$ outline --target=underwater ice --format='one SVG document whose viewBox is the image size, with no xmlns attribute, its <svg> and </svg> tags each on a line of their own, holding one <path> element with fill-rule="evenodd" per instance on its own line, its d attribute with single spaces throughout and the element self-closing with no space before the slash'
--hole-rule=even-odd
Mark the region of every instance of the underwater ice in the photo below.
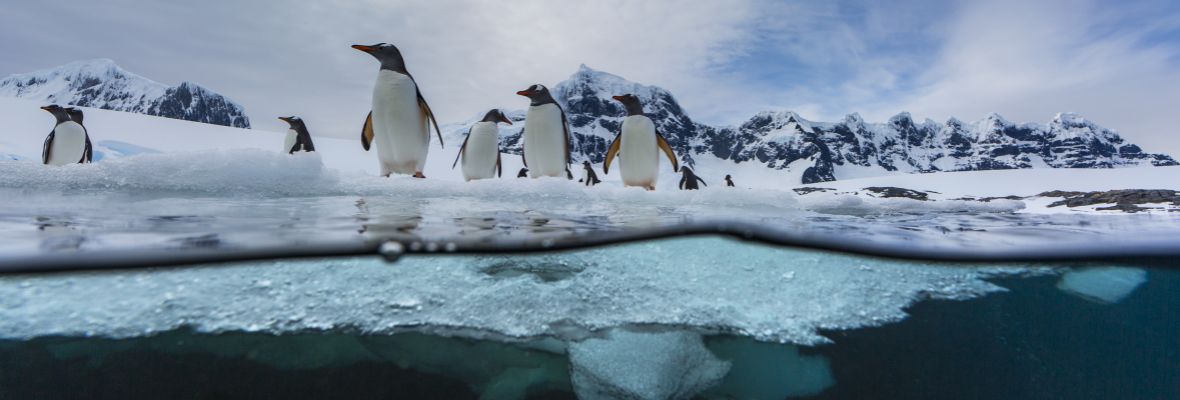
<svg viewBox="0 0 1180 400">
<path fill-rule="evenodd" d="M 407 257 L 390 265 L 374 257 L 290 262 L 282 261 L 184 269 L 74 274 L 63 276 L 11 276 L 0 278 L 0 337 L 20 339 L 47 335 L 133 337 L 185 327 L 202 332 L 244 331 L 281 333 L 308 330 L 353 329 L 368 333 L 387 333 L 421 329 L 518 338 L 549 335 L 565 339 L 581 339 L 608 328 L 636 325 L 685 326 L 703 332 L 733 333 L 762 340 L 809 345 L 830 342 L 819 331 L 874 326 L 903 319 L 905 306 L 923 299 L 968 299 L 1003 289 L 983 279 L 999 275 L 1026 272 L 1022 269 L 976 268 L 858 258 L 850 256 L 764 247 L 721 239 L 703 238 L 650 242 L 575 252 L 519 257 Z"/>
<path fill-rule="evenodd" d="M 1091 267 L 1072 270 L 1063 274 L 1057 286 L 1059 289 L 1091 301 L 1107 304 L 1117 303 L 1133 292 L 1141 285 L 1147 281 L 1147 271 L 1138 268 L 1118 267 Z"/>
</svg>

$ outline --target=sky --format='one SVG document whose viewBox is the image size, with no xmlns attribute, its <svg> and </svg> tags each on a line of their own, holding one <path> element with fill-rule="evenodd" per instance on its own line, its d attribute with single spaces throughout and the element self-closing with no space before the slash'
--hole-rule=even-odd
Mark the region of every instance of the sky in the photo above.
<svg viewBox="0 0 1180 400">
<path fill-rule="evenodd" d="M 399 46 L 422 91 L 443 123 L 462 122 L 493 108 L 523 109 L 527 101 L 514 93 L 534 83 L 553 85 L 574 73 L 580 64 L 670 90 L 693 119 L 716 125 L 736 125 L 762 110 L 793 110 L 811 120 L 832 121 L 856 111 L 869 121 L 882 121 L 904 110 L 919 118 L 977 120 L 994 111 L 1013 121 L 1046 123 L 1058 112 L 1077 112 L 1153 152 L 1180 154 L 1180 2 L 1169 0 L 1117 1 L 1070 0 L 784 1 L 495 1 L 463 0 L 350 2 L 215 0 L 193 2 L 64 0 L 49 2 L 18 2 L 0 7 L 0 76 L 37 70 L 84 59 L 109 58 L 132 72 L 169 85 L 191 80 L 242 103 L 256 129 L 283 129 L 279 115 L 301 115 L 316 135 L 354 137 L 367 111 L 378 62 L 348 45 L 387 42 Z"/>
</svg>

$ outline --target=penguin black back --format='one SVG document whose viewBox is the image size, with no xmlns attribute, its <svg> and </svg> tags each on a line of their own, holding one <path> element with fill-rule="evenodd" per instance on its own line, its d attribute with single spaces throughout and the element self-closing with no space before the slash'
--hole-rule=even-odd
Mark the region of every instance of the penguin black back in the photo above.
<svg viewBox="0 0 1180 400">
<path fill-rule="evenodd" d="M 294 145 L 288 151 L 288 155 L 297 151 L 314 152 L 315 150 L 310 134 L 303 120 L 295 115 L 290 117 L 279 117 L 279 119 L 288 123 L 290 128 L 291 129 L 296 131 L 296 140 Z"/>
<path fill-rule="evenodd" d="M 71 120 L 81 125 L 85 134 L 85 146 L 83 156 L 79 163 L 88 163 L 92 162 L 93 147 L 88 134 L 88 131 L 83 123 L 84 118 L 84 114 L 82 110 L 74 107 L 66 107 L 65 110 L 70 119 Z"/>
<path fill-rule="evenodd" d="M 584 161 L 583 166 L 585 173 L 585 177 L 583 183 L 587 186 L 592 186 L 596 185 L 602 181 L 597 177 L 597 176 L 592 166 L 589 161 Z"/>
<path fill-rule="evenodd" d="M 680 170 L 682 177 L 679 183 L 679 188 L 682 190 L 699 190 L 698 182 L 707 186 L 707 184 L 700 177 L 696 176 L 688 166 L 682 166 Z"/>
</svg>

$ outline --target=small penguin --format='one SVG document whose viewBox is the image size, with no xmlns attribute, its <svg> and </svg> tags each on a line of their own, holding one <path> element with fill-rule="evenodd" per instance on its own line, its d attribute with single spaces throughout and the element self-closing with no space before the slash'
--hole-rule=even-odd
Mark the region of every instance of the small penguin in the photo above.
<svg viewBox="0 0 1180 400">
<path fill-rule="evenodd" d="M 727 174 L 724 179 L 727 187 L 734 187 L 735 185 L 731 178 L 731 175 Z"/>
<path fill-rule="evenodd" d="M 302 119 L 296 116 L 277 118 L 290 124 L 287 132 L 283 147 L 283 151 L 289 154 L 292 154 L 297 151 L 310 152 L 314 152 L 315 150 L 310 134 L 305 124 Z"/>
<path fill-rule="evenodd" d="M 43 164 L 50 165 L 61 165 L 90 162 L 92 149 L 86 130 L 81 124 L 72 120 L 68 110 L 58 105 L 54 104 L 40 108 L 51 113 L 56 119 L 55 125 L 43 143 Z M 79 109 L 79 121 L 81 118 L 81 113 Z"/>
<path fill-rule="evenodd" d="M 659 171 L 659 151 L 663 151 L 672 164 L 674 171 L 680 169 L 676 156 L 668 143 L 656 129 L 651 119 L 644 115 L 642 106 L 637 97 L 631 94 L 611 97 L 624 105 L 627 115 L 622 124 L 621 131 L 612 142 L 606 154 L 604 165 L 604 174 L 609 173 L 609 167 L 616 154 L 620 157 L 621 175 L 625 186 L 638 186 L 654 191 Z"/>
<path fill-rule="evenodd" d="M 597 177 L 597 176 L 592 166 L 589 161 L 583 161 L 583 170 L 584 168 L 583 178 L 578 182 L 583 182 L 587 186 L 592 186 L 596 185 L 602 181 Z"/>
<path fill-rule="evenodd" d="M 698 181 L 707 187 L 707 184 L 700 177 L 696 176 L 688 166 L 684 166 L 680 168 L 680 170 L 682 177 L 679 183 L 679 188 L 682 190 L 699 190 Z"/>
<path fill-rule="evenodd" d="M 501 155 L 499 145 L 499 129 L 497 123 L 502 122 L 512 125 L 513 123 L 499 109 L 492 109 L 486 113 L 483 119 L 471 127 L 458 153 L 452 169 L 462 161 L 462 170 L 464 177 L 467 181 L 492 178 L 494 174 L 498 177 L 502 176 L 502 170 Z"/>
<path fill-rule="evenodd" d="M 569 129 L 566 115 L 545 86 L 537 84 L 516 93 L 530 99 L 530 106 L 526 115 L 525 126 L 522 132 L 523 141 L 522 145 L 524 165 L 529 168 L 529 176 L 533 178 L 544 176 L 559 177 L 564 169 L 571 180 L 572 176 L 568 168 L 570 162 L 569 151 Z"/>
<path fill-rule="evenodd" d="M 371 110 L 363 125 L 361 139 L 363 148 L 367 151 L 375 143 L 382 175 L 387 177 L 393 173 L 412 175 L 419 178 L 425 178 L 422 171 L 429 149 L 430 136 L 429 129 L 433 125 L 443 148 L 443 140 L 435 116 L 424 98 L 414 79 L 407 70 L 403 57 L 396 46 L 384 43 L 371 45 L 353 45 L 352 48 L 368 53 L 380 62 L 380 67 L 372 95 Z"/>
<path fill-rule="evenodd" d="M 521 168 L 517 175 L 517 178 L 523 178 L 528 177 L 528 167 L 523 167 L 525 168 Z"/>
<path fill-rule="evenodd" d="M 93 151 L 92 144 L 88 135 L 88 131 L 83 122 L 84 118 L 84 114 L 81 109 L 73 107 L 66 107 L 65 109 L 71 120 L 81 125 L 86 136 L 86 142 L 83 161 L 80 163 L 88 163 L 92 162 L 92 153 Z"/>
</svg>

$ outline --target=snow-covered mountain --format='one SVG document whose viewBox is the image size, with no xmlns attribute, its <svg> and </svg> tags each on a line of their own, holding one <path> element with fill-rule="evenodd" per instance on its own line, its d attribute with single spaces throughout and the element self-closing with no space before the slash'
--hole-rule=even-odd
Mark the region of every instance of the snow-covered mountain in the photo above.
<svg viewBox="0 0 1180 400">
<path fill-rule="evenodd" d="M 151 115 L 233 127 L 250 128 L 249 119 L 241 106 L 226 97 L 194 83 L 184 82 L 171 87 L 125 71 L 108 58 L 75 62 L 57 67 L 28 73 L 11 75 L 0 80 L 0 96 L 23 98 L 47 103 L 66 104 Z"/>
<path fill-rule="evenodd" d="M 625 113 L 621 105 L 610 97 L 631 92 L 640 98 L 648 114 L 685 163 L 693 165 L 693 157 L 705 154 L 736 162 L 758 162 L 774 169 L 792 169 L 806 183 L 900 172 L 964 171 L 1045 167 L 1054 168 L 1110 168 L 1128 166 L 1155 166 L 1178 165 L 1174 159 L 1164 154 L 1145 153 L 1138 146 L 1128 143 L 1115 132 L 1072 113 L 1060 113 L 1047 124 L 1013 123 L 994 113 L 971 124 L 952 117 L 942 124 L 928 119 L 917 123 L 907 112 L 900 113 L 883 123 L 867 123 L 855 112 L 838 122 L 812 122 L 791 111 L 758 113 L 738 127 L 714 127 L 693 121 L 678 104 L 670 92 L 659 87 L 643 85 L 583 65 L 570 78 L 552 87 L 550 91 L 567 112 L 571 127 L 571 150 L 574 159 L 600 163 L 610 142 L 618 132 Z M 520 124 L 502 128 L 502 139 L 508 153 L 520 154 Z M 453 135 L 462 135 L 478 118 L 451 128 Z M 507 113 L 514 122 L 523 120 L 524 111 L 512 111 Z"/>
</svg>

